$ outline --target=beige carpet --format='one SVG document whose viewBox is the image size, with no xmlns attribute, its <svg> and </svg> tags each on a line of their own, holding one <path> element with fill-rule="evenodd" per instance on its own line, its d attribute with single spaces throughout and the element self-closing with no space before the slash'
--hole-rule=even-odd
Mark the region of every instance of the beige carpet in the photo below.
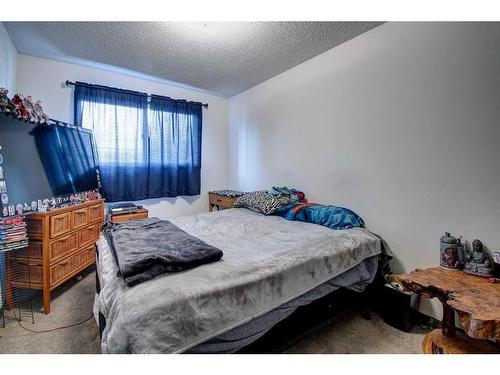
<svg viewBox="0 0 500 375">
<path fill-rule="evenodd" d="M 375 313 L 369 321 L 362 319 L 356 312 L 348 311 L 296 340 L 286 353 L 421 353 L 421 343 L 426 331 L 417 327 L 411 333 L 404 333 L 385 324 Z M 12 312 L 7 312 L 6 328 L 0 328 L 0 353 L 100 353 L 99 330 L 93 318 L 80 325 L 46 333 L 32 333 L 21 328 L 13 316 Z M 35 299 L 35 324 L 25 317 L 22 323 L 25 327 L 35 330 L 46 330 L 80 322 L 91 317 L 95 286 L 95 272 L 86 272 L 81 280 L 73 279 L 53 292 L 50 315 L 43 315 L 40 292 Z"/>
<path fill-rule="evenodd" d="M 12 310 L 6 315 L 6 328 L 0 328 L 0 353 L 100 353 L 100 346 L 99 331 L 94 318 L 80 325 L 48 333 L 31 333 L 20 327 L 14 318 Z M 34 303 L 35 315 L 35 325 L 27 317 L 23 315 L 22 325 L 33 330 L 46 330 L 58 327 L 65 326 L 80 322 L 90 317 L 92 312 L 95 290 L 95 272 L 86 272 L 81 280 L 72 279 L 59 288 L 53 291 L 52 295 L 51 312 L 47 315 L 43 314 L 43 304 L 40 291 L 36 295 Z"/>
<path fill-rule="evenodd" d="M 400 331 L 386 324 L 377 314 L 372 313 L 372 320 L 364 320 L 356 311 L 347 311 L 301 337 L 284 353 L 325 354 L 329 353 L 344 354 L 422 354 L 421 344 L 425 335 L 428 331 L 416 326 L 408 333 Z"/>
</svg>

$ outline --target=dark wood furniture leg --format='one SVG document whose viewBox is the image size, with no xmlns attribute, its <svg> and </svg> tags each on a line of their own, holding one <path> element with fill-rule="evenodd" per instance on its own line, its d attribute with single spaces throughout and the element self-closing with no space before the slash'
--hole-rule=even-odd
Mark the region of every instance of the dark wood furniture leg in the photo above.
<svg viewBox="0 0 500 375">
<path fill-rule="evenodd" d="M 443 305 L 442 332 L 443 336 L 450 338 L 452 338 L 456 337 L 455 317 L 455 313 L 454 310 L 445 303 L 443 303 Z"/>
</svg>

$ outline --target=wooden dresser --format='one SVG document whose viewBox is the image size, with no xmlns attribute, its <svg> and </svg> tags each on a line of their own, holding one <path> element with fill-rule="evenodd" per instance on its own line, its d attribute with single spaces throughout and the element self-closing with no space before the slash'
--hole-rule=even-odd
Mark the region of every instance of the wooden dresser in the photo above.
<svg viewBox="0 0 500 375">
<path fill-rule="evenodd" d="M 43 290 L 44 311 L 47 315 L 50 311 L 50 291 L 59 286 L 86 268 L 95 263 L 95 243 L 100 234 L 104 218 L 104 199 L 99 199 L 68 207 L 53 210 L 45 213 L 37 212 L 25 217 L 29 241 L 29 247 L 18 254 L 15 259 L 10 259 L 10 262 L 16 262 L 19 269 L 26 269 L 25 274 L 21 271 L 16 280 L 12 280 L 10 285 L 16 287 L 28 286 L 28 264 L 31 288 Z"/>
</svg>

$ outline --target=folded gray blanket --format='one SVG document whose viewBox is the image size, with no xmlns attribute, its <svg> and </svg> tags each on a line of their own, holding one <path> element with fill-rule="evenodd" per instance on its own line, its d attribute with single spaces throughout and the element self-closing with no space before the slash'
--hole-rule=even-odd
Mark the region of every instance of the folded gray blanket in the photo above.
<svg viewBox="0 0 500 375">
<path fill-rule="evenodd" d="M 119 273 L 124 279 L 128 286 L 132 286 L 153 278 L 160 274 L 167 272 L 177 272 L 193 268 L 203 264 L 219 261 L 223 255 L 222 251 L 187 233 L 170 222 L 156 218 L 149 218 L 144 220 L 109 225 L 103 232 L 112 250 L 119 269 Z"/>
</svg>

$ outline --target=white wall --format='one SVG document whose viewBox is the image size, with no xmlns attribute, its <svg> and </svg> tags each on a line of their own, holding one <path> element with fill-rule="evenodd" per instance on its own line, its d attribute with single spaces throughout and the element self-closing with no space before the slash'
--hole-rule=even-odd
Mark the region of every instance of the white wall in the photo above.
<svg viewBox="0 0 500 375">
<path fill-rule="evenodd" d="M 2 23 L 0 23 L 0 87 L 6 87 L 9 91 L 9 96 L 13 96 L 15 93 L 16 85 L 15 87 L 16 79 L 17 57 L 17 51 L 12 42 Z"/>
<path fill-rule="evenodd" d="M 194 101 L 198 101 L 209 104 L 208 110 L 203 110 L 202 157 L 202 189 L 201 196 L 154 199 L 138 202 L 150 210 L 150 216 L 157 216 L 163 218 L 189 214 L 208 210 L 208 199 L 207 194 L 208 190 L 223 189 L 228 185 L 228 147 L 227 142 L 228 100 L 224 98 L 126 75 L 88 67 L 29 56 L 20 54 L 18 58 L 17 77 L 17 90 L 21 93 L 32 96 L 42 101 L 43 108 L 51 118 L 73 123 L 73 89 L 64 87 L 62 83 L 67 80 L 74 81 L 80 81 L 157 94 Z"/>
<path fill-rule="evenodd" d="M 310 201 L 340 205 L 353 209 L 365 219 L 369 229 L 382 235 L 390 244 L 398 259 L 394 267 L 396 271 L 410 271 L 417 267 L 438 266 L 439 240 L 444 231 L 461 234 L 469 241 L 479 237 L 491 251 L 500 248 L 500 23 L 388 23 L 372 30 L 230 99 L 229 121 L 230 179 L 232 187 L 247 190 L 267 188 L 273 185 L 285 185 L 303 189 Z M 426 314 L 440 315 L 440 304 L 424 302 L 421 309 Z"/>
</svg>

